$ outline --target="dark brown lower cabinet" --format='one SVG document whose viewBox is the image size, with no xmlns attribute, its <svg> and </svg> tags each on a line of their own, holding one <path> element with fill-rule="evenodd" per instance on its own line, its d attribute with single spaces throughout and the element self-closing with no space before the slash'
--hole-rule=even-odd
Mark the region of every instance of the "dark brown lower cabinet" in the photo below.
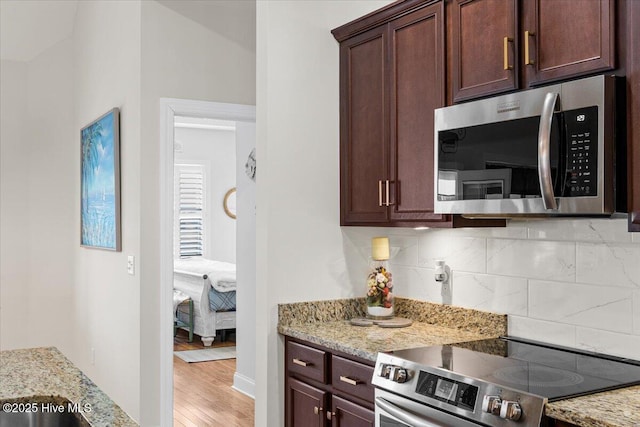
<svg viewBox="0 0 640 427">
<path fill-rule="evenodd" d="M 287 400 L 289 403 L 289 410 L 287 414 L 287 426 L 307 426 L 311 427 L 316 426 L 321 427 L 325 426 L 325 410 L 326 412 L 329 393 L 292 378 L 288 380 Z"/>
<path fill-rule="evenodd" d="M 374 369 L 373 362 L 364 360 L 300 340 L 287 337 L 285 341 L 286 396 L 285 403 L 286 427 L 308 427 L 312 426 L 327 427 L 374 427 L 375 421 L 373 388 L 371 381 Z"/>
<path fill-rule="evenodd" d="M 375 418 L 374 411 L 358 405 L 337 396 L 332 397 L 331 427 L 371 427 L 375 426 Z"/>
</svg>

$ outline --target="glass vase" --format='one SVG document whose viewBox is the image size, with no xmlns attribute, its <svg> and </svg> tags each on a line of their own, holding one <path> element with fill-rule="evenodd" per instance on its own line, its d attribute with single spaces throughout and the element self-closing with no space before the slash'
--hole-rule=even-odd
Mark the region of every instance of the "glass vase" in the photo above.
<svg viewBox="0 0 640 427">
<path fill-rule="evenodd" d="M 370 264 L 370 272 L 367 278 L 367 292 L 366 296 L 367 310 L 367 317 L 375 319 L 379 319 L 392 318 L 394 309 L 393 304 L 393 284 L 392 275 L 388 266 L 388 261 L 373 260 Z"/>
</svg>

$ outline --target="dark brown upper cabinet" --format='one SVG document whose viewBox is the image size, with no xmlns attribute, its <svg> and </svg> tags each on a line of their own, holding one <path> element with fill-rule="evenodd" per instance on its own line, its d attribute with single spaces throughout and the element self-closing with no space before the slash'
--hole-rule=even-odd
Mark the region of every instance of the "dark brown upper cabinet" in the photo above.
<svg viewBox="0 0 640 427">
<path fill-rule="evenodd" d="M 389 166 L 389 114 L 388 107 L 389 77 L 388 50 L 388 27 L 382 26 L 358 35 L 343 42 L 340 47 L 340 115 L 341 209 L 341 225 L 361 223 L 375 224 L 388 222 L 389 217 L 386 205 L 387 183 L 390 179 Z"/>
<path fill-rule="evenodd" d="M 498 0 L 452 0 L 448 2 L 449 52 L 452 101 L 458 102 L 515 90 L 541 84 L 615 69 L 615 0 Z"/>
<path fill-rule="evenodd" d="M 391 203 L 389 207 L 389 213 L 391 221 L 448 221 L 444 216 L 434 214 L 434 177 L 433 170 L 434 148 L 434 109 L 445 106 L 445 94 L 444 7 L 439 3 L 389 22 L 390 86 L 390 157 Z"/>
<path fill-rule="evenodd" d="M 522 60 L 524 67 L 525 80 L 528 86 L 571 77 L 615 69 L 615 0 L 577 0 L 569 1 L 547 0 L 525 0 L 523 4 L 524 19 Z"/>
<path fill-rule="evenodd" d="M 440 2 L 413 10 L 396 18 L 384 20 L 369 30 L 349 36 L 349 25 L 359 29 L 364 23 L 356 22 L 334 30 L 334 35 L 340 42 L 341 225 L 420 225 L 451 222 L 450 216 L 433 214 L 434 196 L 433 167 L 434 109 L 445 105 L 444 42 L 444 5 Z M 404 2 L 410 6 L 418 2 Z"/>
<path fill-rule="evenodd" d="M 451 79 L 454 102 L 518 89 L 519 62 L 517 58 L 519 45 L 518 0 L 454 0 L 451 4 L 449 22 L 451 41 L 449 52 L 451 56 Z"/>
</svg>

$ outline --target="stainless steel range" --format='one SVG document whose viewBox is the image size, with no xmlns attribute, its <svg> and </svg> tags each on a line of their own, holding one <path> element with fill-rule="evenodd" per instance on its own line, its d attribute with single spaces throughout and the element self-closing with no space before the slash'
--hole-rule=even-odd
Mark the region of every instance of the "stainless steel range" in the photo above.
<svg viewBox="0 0 640 427">
<path fill-rule="evenodd" d="M 375 387 L 376 427 L 410 427 L 519 426 L 545 426 L 544 405 L 548 402 L 640 383 L 640 364 L 633 361 L 511 338 L 499 338 L 448 345 L 424 347 L 378 354 L 373 380 Z"/>
</svg>

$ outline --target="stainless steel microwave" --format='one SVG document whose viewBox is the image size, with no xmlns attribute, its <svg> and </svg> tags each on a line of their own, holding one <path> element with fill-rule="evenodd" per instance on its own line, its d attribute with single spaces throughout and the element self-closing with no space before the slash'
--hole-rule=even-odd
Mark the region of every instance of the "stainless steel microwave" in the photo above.
<svg viewBox="0 0 640 427">
<path fill-rule="evenodd" d="M 616 77 L 602 75 L 437 109 L 435 113 L 435 213 L 486 216 L 537 215 L 609 215 L 616 209 L 615 179 L 616 123 Z"/>
</svg>

